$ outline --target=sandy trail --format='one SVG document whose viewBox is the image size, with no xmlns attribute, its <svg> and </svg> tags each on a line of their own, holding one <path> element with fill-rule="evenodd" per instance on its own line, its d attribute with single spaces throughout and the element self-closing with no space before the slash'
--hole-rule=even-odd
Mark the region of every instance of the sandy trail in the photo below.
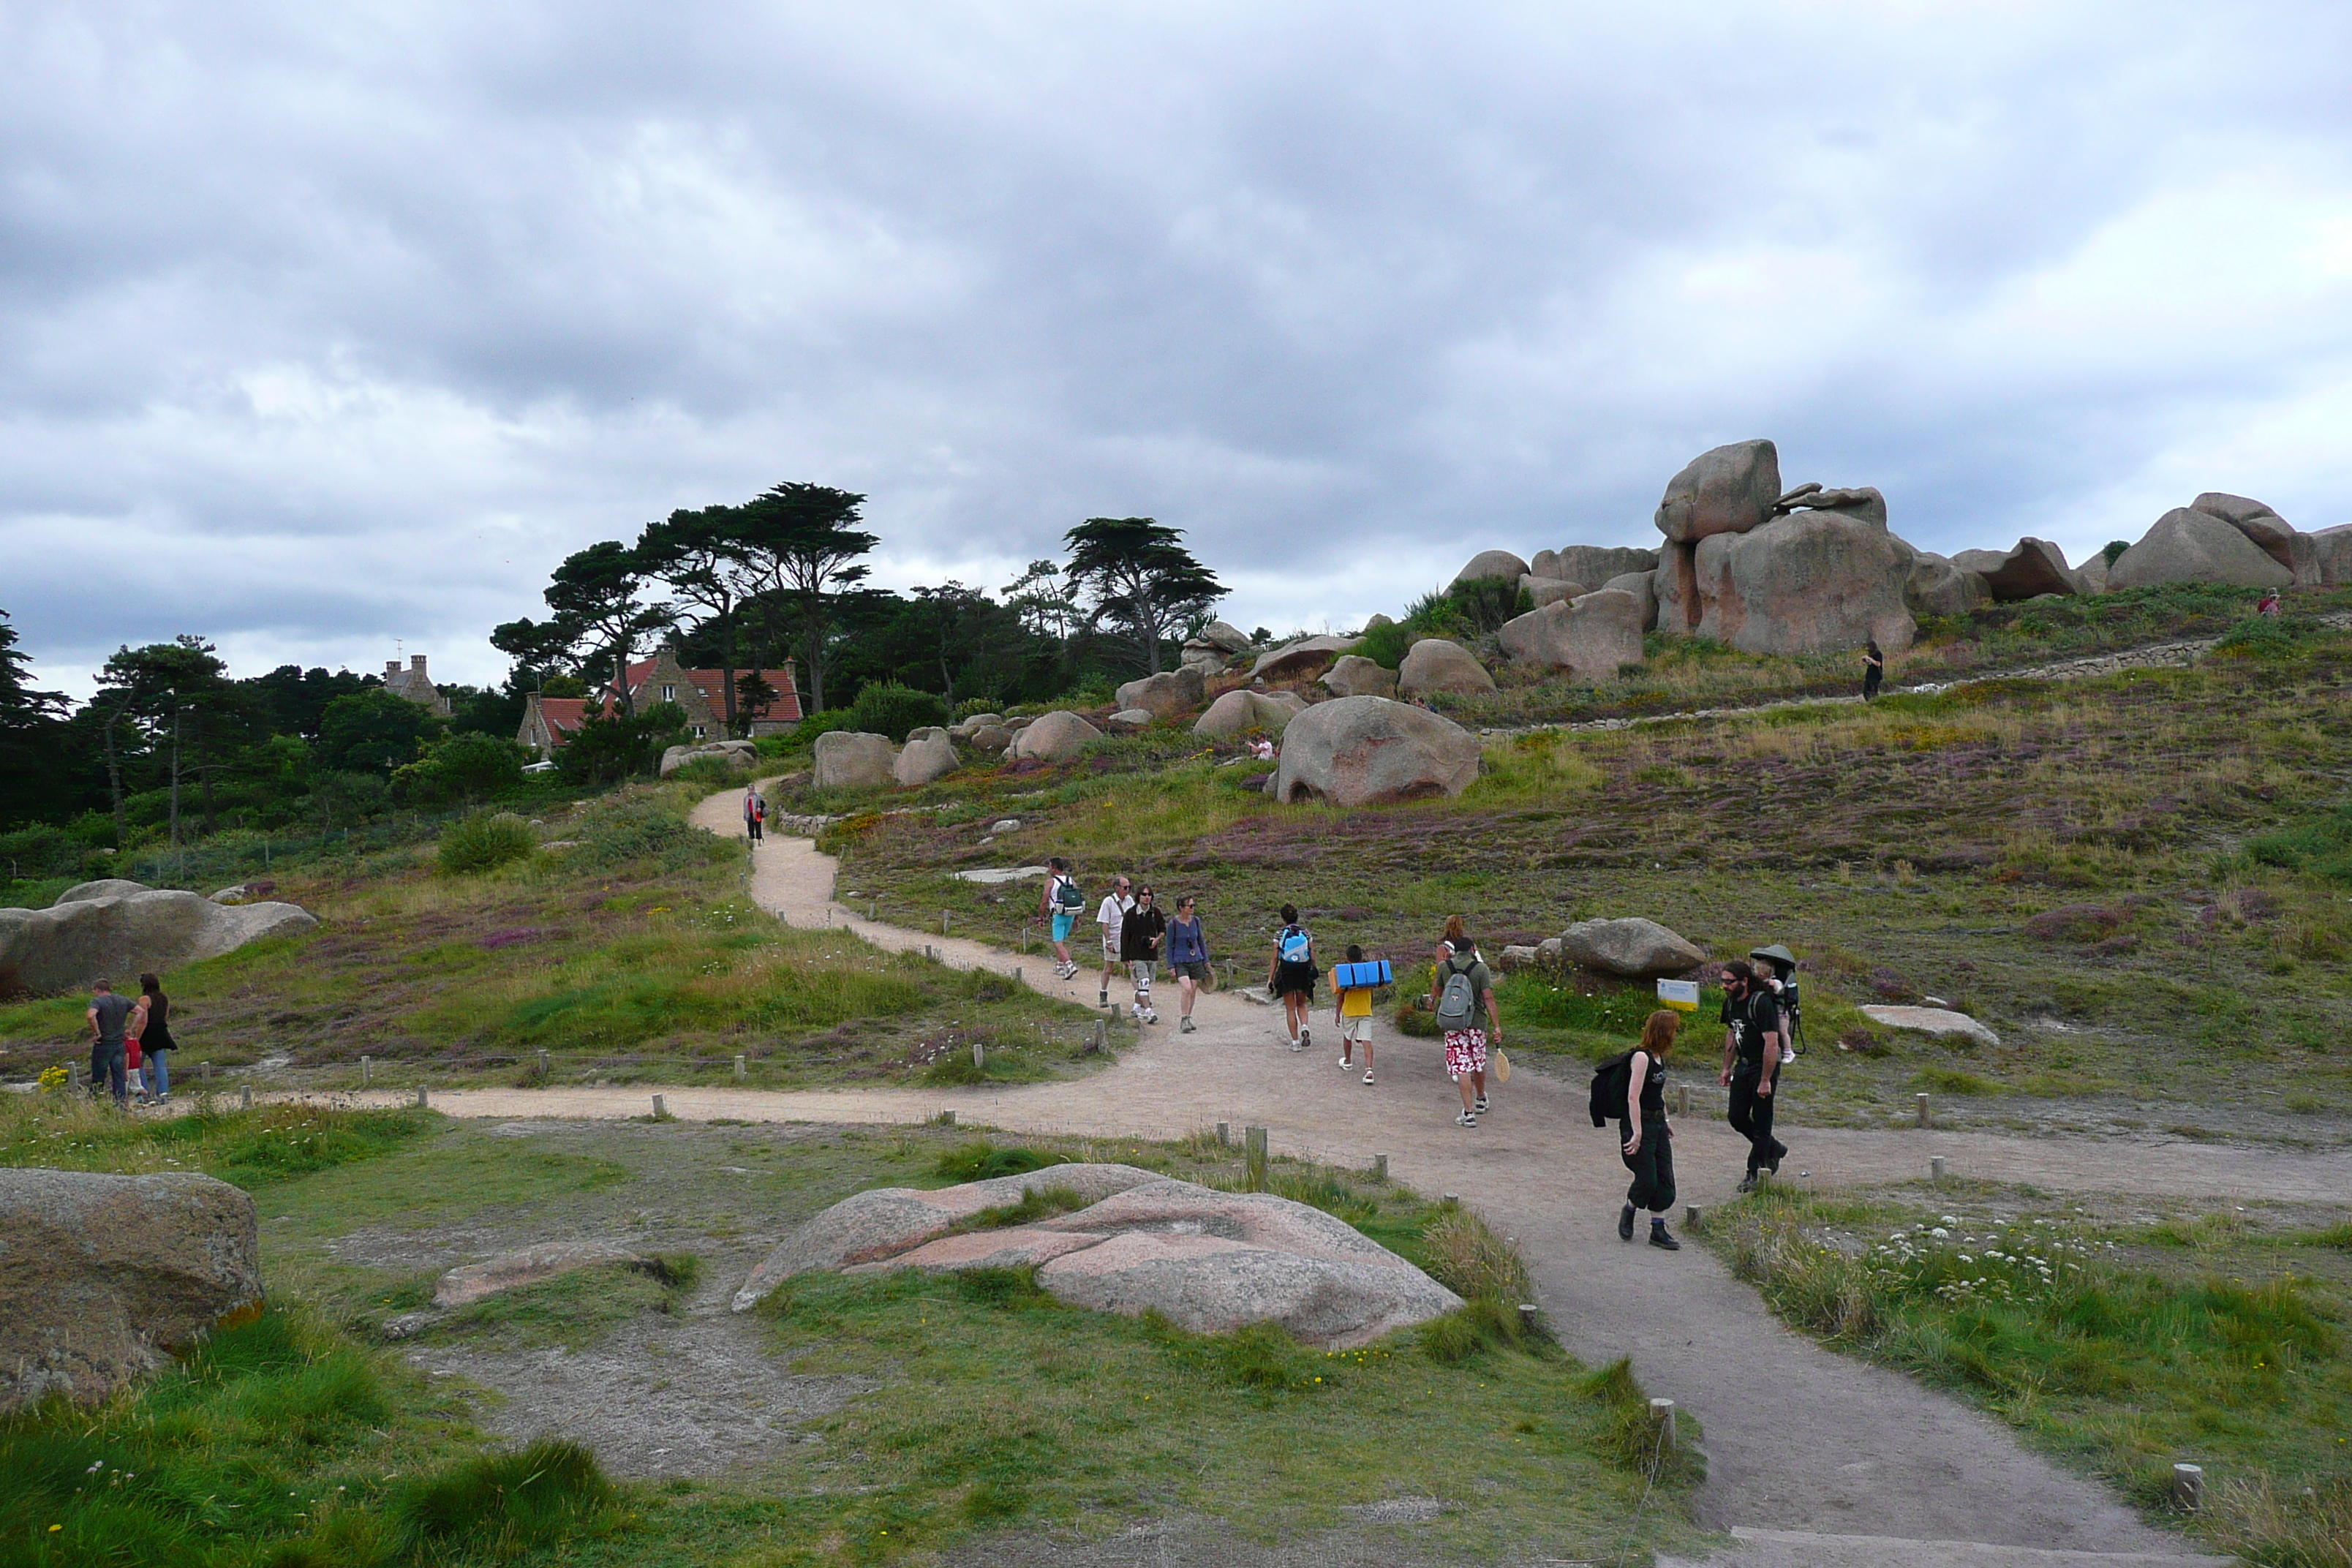
<svg viewBox="0 0 2352 1568">
<path fill-rule="evenodd" d="M 1824 1351 L 1779 1324 L 1751 1289 L 1696 1246 L 1675 1255 L 1618 1242 L 1612 1225 L 1626 1179 L 1610 1136 L 1591 1127 L 1582 1081 L 1522 1068 L 1475 1130 L 1452 1122 L 1456 1104 L 1435 1043 L 1401 1037 L 1376 1020 L 1377 1084 L 1339 1070 L 1327 1002 L 1308 1052 L 1287 1050 L 1276 1010 L 1225 993 L 1200 997 L 1195 1035 L 1178 1035 L 1174 988 L 1162 984 L 1159 1027 L 1122 1031 L 1119 1060 L 1091 1079 L 996 1089 L 769 1091 L 665 1087 L 667 1110 L 681 1118 L 905 1124 L 952 1108 L 961 1121 L 1017 1131 L 1108 1138 L 1175 1136 L 1218 1122 L 1266 1126 L 1275 1151 L 1357 1165 L 1385 1152 L 1396 1178 L 1427 1193 L 1456 1193 L 1520 1243 L 1562 1341 L 1588 1361 L 1631 1355 L 1644 1384 L 1699 1417 L 1712 1469 L 1698 1511 L 1709 1525 L 2113 1552 L 2179 1550 L 2101 1489 L 2029 1454 L 1998 1424 L 1905 1378 Z M 1946 1158 L 1948 1173 L 2068 1190 L 2337 1202 L 2352 1192 L 2352 1153 L 2280 1154 L 2169 1142 L 2074 1143 L 1941 1131 L 1799 1131 L 1785 1171 L 1829 1186 L 1925 1176 L 1931 1156 Z M 931 950 L 948 964 L 1013 972 L 1039 991 L 1090 1005 L 1098 970 L 1056 983 L 1049 962 L 869 921 L 833 899 L 835 862 L 803 838 L 772 838 L 755 851 L 750 890 L 756 903 L 795 926 L 840 927 L 887 950 Z M 436 1091 L 435 1106 L 457 1116 L 612 1118 L 646 1114 L 650 1087 Z M 1716 1118 L 1694 1113 L 1675 1127 L 1684 1203 L 1718 1204 L 1732 1194 L 1743 1146 Z M 737 794 L 707 800 L 695 819 L 715 832 L 740 835 Z M 1245 973 L 1265 955 L 1240 952 Z"/>
</svg>

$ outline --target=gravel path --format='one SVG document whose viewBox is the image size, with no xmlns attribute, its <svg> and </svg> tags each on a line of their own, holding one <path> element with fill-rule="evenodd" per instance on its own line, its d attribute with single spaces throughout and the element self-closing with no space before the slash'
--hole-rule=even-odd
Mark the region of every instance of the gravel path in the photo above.
<svg viewBox="0 0 2352 1568">
<path fill-rule="evenodd" d="M 1402 1037 L 1376 1020 L 1377 1085 L 1337 1069 L 1336 1035 L 1322 1016 L 1312 1051 L 1289 1052 L 1276 1011 L 1226 993 L 1201 998 L 1195 1035 L 1176 1034 L 1171 987 L 1158 1027 L 1125 1035 L 1118 1063 L 1090 1079 L 999 1089 L 768 1091 L 666 1087 L 667 1109 L 681 1118 L 904 1124 L 952 1107 L 961 1120 L 1020 1131 L 1100 1138 L 1175 1136 L 1221 1121 L 1266 1127 L 1275 1151 L 1356 1165 L 1386 1152 L 1393 1175 L 1424 1192 L 1458 1194 L 1516 1239 L 1528 1258 L 1551 1322 L 1576 1354 L 1595 1362 L 1630 1354 L 1645 1386 L 1698 1416 L 1711 1466 L 1698 1514 L 1710 1526 L 2108 1552 L 2179 1550 L 2100 1488 L 2028 1453 L 1998 1424 L 1906 1378 L 1825 1351 L 1780 1325 L 1753 1291 L 1696 1246 L 1674 1255 L 1618 1242 L 1612 1224 L 1626 1178 L 1608 1136 L 1589 1125 L 1583 1082 L 1523 1068 L 1476 1129 L 1460 1128 L 1435 1042 Z M 1784 1175 L 1804 1170 L 1817 1184 L 1867 1184 L 1925 1175 L 1930 1156 L 1945 1157 L 1949 1173 L 2065 1190 L 2339 1202 L 2352 1188 L 2352 1153 L 2277 1154 L 2165 1141 L 2074 1142 L 1947 1131 L 1799 1131 Z M 1021 973 L 1036 990 L 1091 1005 L 1096 976 L 1054 982 L 1049 965 L 983 945 L 871 923 L 832 899 L 835 862 L 804 839 L 771 838 L 755 852 L 752 899 L 793 925 L 843 927 L 887 950 L 932 949 L 946 963 Z M 448 1090 L 434 1104 L 457 1116 L 608 1118 L 645 1114 L 650 1089 Z M 1717 1120 L 1695 1114 L 1675 1127 L 1685 1203 L 1717 1204 L 1731 1196 L 1742 1147 Z M 696 820 L 720 834 L 740 831 L 732 791 L 706 802 Z"/>
</svg>

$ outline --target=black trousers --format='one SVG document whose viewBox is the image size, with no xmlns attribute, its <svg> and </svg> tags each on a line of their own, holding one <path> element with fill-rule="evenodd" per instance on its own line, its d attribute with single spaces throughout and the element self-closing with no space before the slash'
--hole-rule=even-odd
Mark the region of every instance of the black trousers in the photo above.
<svg viewBox="0 0 2352 1568">
<path fill-rule="evenodd" d="M 748 839 L 754 844 L 762 841 L 762 822 L 756 818 L 746 818 L 746 824 Z"/>
<path fill-rule="evenodd" d="M 1642 1146 L 1632 1155 L 1622 1154 L 1622 1145 L 1630 1134 L 1627 1121 L 1618 1122 L 1621 1160 L 1634 1175 L 1625 1199 L 1631 1206 L 1662 1215 L 1670 1212 L 1677 1197 L 1669 1130 L 1663 1119 L 1644 1124 Z"/>
<path fill-rule="evenodd" d="M 1785 1156 L 1789 1150 L 1773 1136 L 1772 1127 L 1777 1097 L 1782 1086 L 1776 1079 L 1773 1096 L 1760 1096 L 1756 1092 L 1760 1079 L 1760 1068 L 1755 1073 L 1736 1073 L 1730 1085 L 1728 1121 L 1731 1127 L 1751 1143 L 1747 1166 L 1749 1173 Z"/>
</svg>

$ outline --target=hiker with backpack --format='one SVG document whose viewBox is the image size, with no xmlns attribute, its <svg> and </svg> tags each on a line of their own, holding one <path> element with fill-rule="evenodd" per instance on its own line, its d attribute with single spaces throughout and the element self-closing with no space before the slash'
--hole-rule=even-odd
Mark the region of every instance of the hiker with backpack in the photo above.
<svg viewBox="0 0 2352 1568">
<path fill-rule="evenodd" d="M 1729 1089 L 1728 1122 L 1750 1144 L 1746 1174 L 1738 1191 L 1754 1191 L 1762 1169 L 1776 1173 L 1788 1150 L 1773 1134 L 1775 1090 L 1780 1061 L 1782 1018 L 1779 1000 L 1746 961 L 1734 961 L 1725 967 L 1726 1001 L 1720 1016 L 1727 1030 L 1720 1081 Z"/>
<path fill-rule="evenodd" d="M 1490 1043 L 1498 1047 L 1503 1036 L 1490 972 L 1465 932 L 1463 916 L 1451 917 L 1432 973 L 1431 1005 L 1444 1038 L 1446 1068 L 1458 1086 L 1463 1108 L 1456 1122 L 1465 1128 L 1477 1126 L 1477 1116 L 1488 1109 L 1486 1080 Z M 1477 1026 L 1482 1011 L 1490 1029 Z"/>
<path fill-rule="evenodd" d="M 1801 1037 L 1801 1026 L 1800 987 L 1796 975 L 1797 961 L 1795 955 L 1784 945 L 1773 944 L 1751 950 L 1748 955 L 1751 964 L 1769 965 L 1769 973 L 1761 966 L 1757 971 L 1759 980 L 1768 985 L 1779 1001 L 1783 1018 L 1780 1060 L 1784 1068 L 1794 1061 L 1798 1054 L 1796 1043 Z"/>
<path fill-rule="evenodd" d="M 1070 953 L 1067 942 L 1075 923 L 1085 906 L 1085 898 L 1071 872 L 1068 861 L 1061 856 L 1049 858 L 1047 880 L 1041 899 L 1040 918 L 1050 921 L 1051 941 L 1056 960 L 1055 977 L 1064 981 L 1076 975 L 1079 968 Z"/>
<path fill-rule="evenodd" d="M 1361 946 L 1351 944 L 1346 950 L 1348 963 L 1334 972 L 1335 1007 L 1334 1019 L 1340 1037 L 1341 1053 L 1338 1062 L 1342 1072 L 1354 1070 L 1356 1053 L 1360 1048 L 1363 1085 L 1374 1084 L 1373 1054 L 1370 1027 L 1376 985 L 1360 984 L 1361 972 L 1375 968 L 1367 963 Z"/>
<path fill-rule="evenodd" d="M 1646 1208 L 1651 1215 L 1649 1245 L 1666 1250 L 1680 1250 L 1680 1242 L 1666 1230 L 1666 1216 L 1676 1198 L 1669 1127 L 1664 1110 L 1664 1068 L 1682 1021 L 1678 1013 L 1658 1009 L 1646 1017 L 1638 1047 L 1603 1062 L 1594 1073 L 1590 1110 L 1596 1128 L 1617 1121 L 1622 1163 L 1634 1174 L 1616 1226 L 1622 1241 L 1632 1241 L 1637 1213 Z"/>
<path fill-rule="evenodd" d="M 1097 1005 L 1106 1007 L 1109 1005 L 1109 987 L 1121 963 L 1121 944 L 1126 913 L 1134 907 L 1129 879 L 1123 875 L 1114 879 L 1111 889 L 1104 898 L 1096 913 L 1096 921 L 1102 929 L 1103 967 Z"/>
<path fill-rule="evenodd" d="M 1267 984 L 1270 991 L 1282 1001 L 1290 1049 L 1300 1052 L 1309 1047 L 1308 1021 L 1318 972 L 1314 959 L 1312 936 L 1301 923 L 1297 906 L 1286 903 L 1280 910 L 1283 925 L 1276 933 Z"/>
</svg>

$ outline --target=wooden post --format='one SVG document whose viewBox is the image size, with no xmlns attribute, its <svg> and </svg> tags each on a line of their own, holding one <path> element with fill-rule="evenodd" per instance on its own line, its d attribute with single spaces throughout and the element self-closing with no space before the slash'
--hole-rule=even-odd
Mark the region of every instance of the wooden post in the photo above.
<svg viewBox="0 0 2352 1568">
<path fill-rule="evenodd" d="M 656 1093 L 652 1096 L 653 1116 L 656 1121 L 664 1119 L 667 1116 L 665 1095 Z"/>
<path fill-rule="evenodd" d="M 240 1094 L 240 1108 L 244 1110 L 250 1110 L 253 1106 L 253 1095 L 251 1087 L 248 1085 L 241 1087 Z"/>
<path fill-rule="evenodd" d="M 1024 971 L 1023 966 L 1015 965 L 1012 972 L 1012 977 L 1016 985 L 1024 984 Z"/>
<path fill-rule="evenodd" d="M 1107 1020 L 1096 1019 L 1089 1051 L 1097 1052 L 1107 1050 L 1108 1042 L 1108 1026 Z"/>
<path fill-rule="evenodd" d="M 938 1118 L 939 1124 L 944 1126 L 954 1126 L 956 1122 L 956 1113 L 951 1108 L 940 1112 Z"/>
<path fill-rule="evenodd" d="M 1383 1152 L 1374 1154 L 1372 1164 L 1372 1173 L 1375 1180 L 1386 1183 L 1389 1177 L 1389 1155 Z"/>
<path fill-rule="evenodd" d="M 733 1079 L 739 1082 L 746 1081 L 748 1075 L 748 1066 L 746 1055 L 738 1054 L 733 1058 Z"/>
<path fill-rule="evenodd" d="M 1931 1123 L 1929 1094 L 1922 1092 L 1916 1095 L 1916 1126 L 1923 1128 L 1930 1127 Z"/>
<path fill-rule="evenodd" d="M 1268 1155 L 1267 1130 L 1262 1126 L 1245 1127 L 1245 1163 L 1252 1182 L 1261 1190 L 1265 1180 Z"/>
<path fill-rule="evenodd" d="M 2173 1465 L 2172 1482 L 2172 1496 L 2175 1505 L 2187 1513 L 2200 1511 L 2202 1501 L 2202 1466 L 2183 1462 Z"/>
<path fill-rule="evenodd" d="M 415 1106 L 419 1109 L 429 1109 L 429 1097 L 427 1086 L 419 1085 L 416 1090 L 415 1100 Z"/>
<path fill-rule="evenodd" d="M 362 1088 L 368 1088 L 372 1083 L 372 1058 L 364 1055 L 360 1059 L 361 1072 Z"/>
<path fill-rule="evenodd" d="M 1652 1398 L 1649 1402 L 1650 1418 L 1654 1433 L 1658 1436 L 1661 1451 L 1673 1449 L 1675 1446 L 1675 1408 L 1674 1400 L 1663 1398 Z"/>
<path fill-rule="evenodd" d="M 1223 1121 L 1220 1121 L 1215 1124 L 1215 1134 L 1218 1144 L 1222 1147 L 1230 1147 L 1230 1123 Z"/>
<path fill-rule="evenodd" d="M 1442 1194 L 1441 1200 L 1444 1205 L 1458 1206 L 1460 1202 L 1459 1194 L 1446 1193 Z"/>
<path fill-rule="evenodd" d="M 1939 1184 L 1946 1179 L 1946 1160 L 1940 1156 L 1931 1157 L 1931 1181 Z"/>
<path fill-rule="evenodd" d="M 1675 1110 L 1678 1114 L 1688 1115 L 1690 1103 L 1690 1088 L 1686 1085 L 1676 1085 Z"/>
<path fill-rule="evenodd" d="M 1686 1229 L 1696 1231 L 1703 1228 L 1704 1219 L 1704 1209 L 1702 1205 L 1691 1205 L 1685 1206 L 1685 1223 Z"/>
<path fill-rule="evenodd" d="M 1523 1332 L 1532 1334 L 1538 1330 L 1539 1323 L 1539 1308 L 1538 1304 L 1522 1302 L 1517 1305 L 1519 1325 Z"/>
<path fill-rule="evenodd" d="M 211 1061 L 207 1061 L 203 1064 L 203 1080 L 207 1087 L 212 1083 L 214 1077 L 214 1065 Z"/>
<path fill-rule="evenodd" d="M 542 1047 L 535 1052 L 535 1066 L 538 1076 L 544 1080 L 550 1074 L 550 1053 Z"/>
<path fill-rule="evenodd" d="M 971 1058 L 972 1067 L 976 1069 L 984 1069 L 984 1047 L 982 1041 L 975 1039 L 971 1044 Z"/>
</svg>

